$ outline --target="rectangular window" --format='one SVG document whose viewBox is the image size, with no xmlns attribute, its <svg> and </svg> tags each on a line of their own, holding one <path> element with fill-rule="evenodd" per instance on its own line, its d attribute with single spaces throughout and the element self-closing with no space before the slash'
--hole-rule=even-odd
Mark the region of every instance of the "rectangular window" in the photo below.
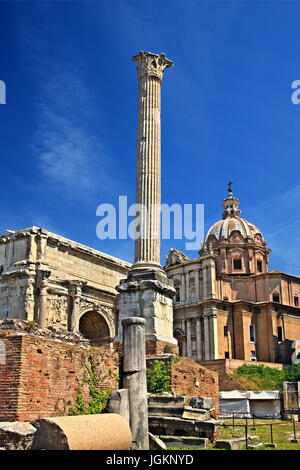
<svg viewBox="0 0 300 470">
<path fill-rule="evenodd" d="M 229 358 L 229 352 L 227 351 L 225 351 L 225 358 Z"/>
<path fill-rule="evenodd" d="M 255 343 L 255 326 L 253 325 L 249 325 L 249 339 L 250 343 Z"/>
<path fill-rule="evenodd" d="M 299 305 L 299 300 L 297 296 L 294 296 L 294 306 L 298 307 Z"/>
<path fill-rule="evenodd" d="M 177 287 L 175 288 L 176 292 L 176 302 L 179 302 L 180 300 L 180 288 Z"/>
<path fill-rule="evenodd" d="M 283 336 L 282 327 L 280 326 L 278 327 L 277 328 L 277 334 L 278 342 L 282 342 L 283 340 Z"/>
<path fill-rule="evenodd" d="M 258 272 L 262 272 L 262 261 L 258 260 L 257 263 L 257 268 Z"/>
<path fill-rule="evenodd" d="M 233 262 L 234 269 L 237 270 L 242 269 L 242 260 L 240 259 L 234 259 Z"/>
<path fill-rule="evenodd" d="M 279 304 L 280 298 L 279 300 L 279 295 L 278 294 L 274 294 L 273 297 L 273 302 L 278 302 Z"/>
<path fill-rule="evenodd" d="M 250 361 L 254 361 L 258 360 L 256 358 L 256 352 L 254 351 L 250 351 Z"/>
<path fill-rule="evenodd" d="M 228 337 L 228 328 L 225 324 L 224 329 L 224 337 Z"/>
</svg>

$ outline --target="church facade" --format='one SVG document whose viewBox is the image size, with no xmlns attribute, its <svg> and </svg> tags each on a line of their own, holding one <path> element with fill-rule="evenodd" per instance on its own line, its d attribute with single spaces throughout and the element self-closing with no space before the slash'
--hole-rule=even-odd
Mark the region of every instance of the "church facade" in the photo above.
<svg viewBox="0 0 300 470">
<path fill-rule="evenodd" d="M 172 248 L 166 258 L 165 272 L 174 285 L 176 292 L 173 301 L 173 332 L 179 346 L 179 353 L 196 361 L 202 362 L 225 358 L 288 364 L 295 358 L 300 337 L 300 278 L 277 271 L 268 271 L 268 259 L 270 251 L 259 229 L 253 224 L 242 218 L 238 200 L 230 187 L 228 196 L 223 202 L 223 216 L 208 231 L 198 257 L 190 260 L 184 253 Z M 95 345 L 112 344 L 118 334 L 119 316 L 119 295 L 116 289 L 122 279 L 126 278 L 132 266 L 128 263 L 37 227 L 31 227 L 23 230 L 9 231 L 0 237 L 0 321 L 9 318 L 18 318 L 34 322 L 42 329 L 59 329 L 79 332 Z"/>
<path fill-rule="evenodd" d="M 208 231 L 198 258 L 190 260 L 182 252 L 172 249 L 167 257 L 166 269 L 169 277 L 173 280 L 176 291 L 174 302 L 174 334 L 178 340 L 181 354 L 192 358 L 197 361 L 208 361 L 225 358 L 288 364 L 297 356 L 300 336 L 300 278 L 277 271 L 268 271 L 268 259 L 270 250 L 267 246 L 262 234 L 255 225 L 242 218 L 238 199 L 234 197 L 230 186 L 228 196 L 223 202 L 223 209 L 222 219 L 214 224 Z"/>
</svg>

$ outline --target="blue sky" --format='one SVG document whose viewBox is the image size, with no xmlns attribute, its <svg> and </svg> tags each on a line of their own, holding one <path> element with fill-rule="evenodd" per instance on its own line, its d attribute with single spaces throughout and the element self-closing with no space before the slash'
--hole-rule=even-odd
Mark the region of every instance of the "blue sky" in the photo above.
<svg viewBox="0 0 300 470">
<path fill-rule="evenodd" d="M 269 268 L 299 275 L 300 229 L 299 209 L 300 205 L 299 157 L 300 147 L 300 106 L 291 103 L 292 81 L 300 79 L 299 28 L 300 3 L 296 1 L 132 1 L 126 2 L 108 1 L 0 1 L 0 79 L 6 82 L 8 104 L 0 106 L 0 142 L 2 195 L 0 205 L 0 232 L 37 225 L 71 239 L 133 262 L 133 240 L 99 240 L 96 235 L 96 207 L 103 202 L 117 205 L 119 195 L 127 195 L 129 204 L 135 203 L 135 178 L 138 81 L 132 56 L 142 50 L 165 54 L 176 64 L 165 72 L 162 89 L 162 203 L 205 204 L 205 231 L 220 218 L 228 180 L 233 181 L 234 194 L 239 198 L 242 216 L 259 226 L 271 250 Z M 161 263 L 170 247 L 184 250 L 185 240 L 162 241 Z M 191 258 L 197 255 L 196 251 L 187 253 Z"/>
</svg>

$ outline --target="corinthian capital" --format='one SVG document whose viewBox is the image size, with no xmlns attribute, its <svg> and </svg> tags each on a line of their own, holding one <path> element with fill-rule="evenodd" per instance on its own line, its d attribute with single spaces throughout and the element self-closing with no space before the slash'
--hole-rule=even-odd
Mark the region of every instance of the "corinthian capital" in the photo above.
<svg viewBox="0 0 300 470">
<path fill-rule="evenodd" d="M 161 53 L 160 55 L 148 52 L 140 51 L 138 55 L 133 56 L 133 61 L 137 62 L 138 79 L 140 80 L 149 76 L 153 76 L 159 78 L 161 82 L 165 68 L 172 66 L 173 64 L 172 60 L 167 59 L 164 53 Z"/>
</svg>

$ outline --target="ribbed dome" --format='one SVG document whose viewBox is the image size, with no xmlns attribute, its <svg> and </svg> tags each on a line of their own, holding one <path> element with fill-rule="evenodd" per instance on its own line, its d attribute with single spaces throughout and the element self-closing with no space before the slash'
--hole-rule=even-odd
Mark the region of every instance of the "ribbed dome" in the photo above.
<svg viewBox="0 0 300 470">
<path fill-rule="evenodd" d="M 233 216 L 228 215 L 225 219 L 222 219 L 214 224 L 212 226 L 208 231 L 207 236 L 206 234 L 205 242 L 208 240 L 209 236 L 213 235 L 219 240 L 222 238 L 228 239 L 230 235 L 234 230 L 239 231 L 244 238 L 249 238 L 253 239 L 256 234 L 260 234 L 263 240 L 262 234 L 260 231 L 255 225 L 240 217 L 235 215 Z"/>
<path fill-rule="evenodd" d="M 204 242 L 207 242 L 209 237 L 213 235 L 219 240 L 223 238 L 227 240 L 233 231 L 239 231 L 244 239 L 254 239 L 255 235 L 258 234 L 262 237 L 262 242 L 264 242 L 262 234 L 258 228 L 255 225 L 240 217 L 241 211 L 239 208 L 239 200 L 233 196 L 232 192 L 231 183 L 229 183 L 228 196 L 222 203 L 224 208 L 223 213 L 223 218 L 217 222 L 209 229 Z"/>
</svg>

